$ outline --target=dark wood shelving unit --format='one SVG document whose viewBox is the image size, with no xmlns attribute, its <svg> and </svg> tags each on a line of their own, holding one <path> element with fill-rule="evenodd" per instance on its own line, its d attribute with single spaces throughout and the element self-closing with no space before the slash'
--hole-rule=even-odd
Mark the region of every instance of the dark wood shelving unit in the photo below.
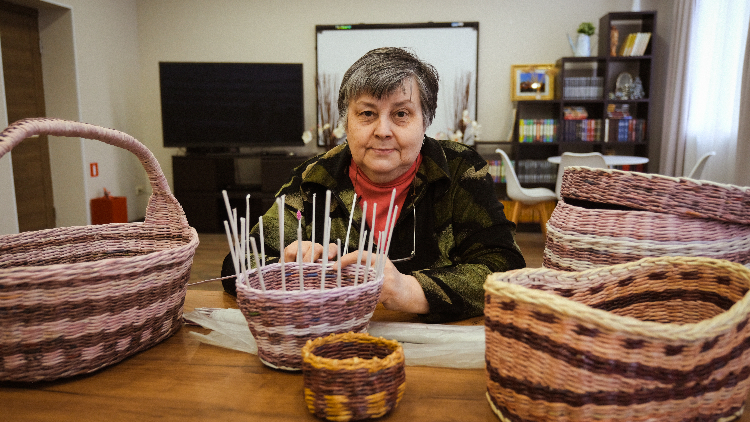
<svg viewBox="0 0 750 422">
<path fill-rule="evenodd" d="M 650 102 L 653 90 L 652 80 L 655 30 L 656 26 L 656 11 L 639 12 L 614 12 L 604 15 L 599 22 L 599 40 L 598 55 L 589 57 L 563 57 L 557 61 L 556 98 L 552 100 L 526 100 L 517 102 L 513 134 L 511 156 L 515 161 L 515 170 L 525 187 L 542 186 L 554 188 L 554 181 L 537 183 L 528 181 L 524 184 L 524 160 L 544 160 L 548 157 L 568 152 L 600 152 L 604 154 L 648 156 L 650 140 L 649 132 L 652 109 Z M 608 107 L 627 105 L 632 119 L 645 121 L 645 128 L 642 141 L 620 141 L 609 139 L 605 134 Z M 588 119 L 600 121 L 601 133 L 597 141 L 581 141 L 578 136 L 564 130 L 565 107 L 582 107 L 588 114 Z M 557 129 L 553 142 L 519 142 L 519 119 L 556 119 Z M 610 36 L 612 27 L 617 28 L 620 46 L 626 39 L 629 33 L 650 32 L 651 36 L 644 54 L 640 56 L 610 56 Z M 636 99 L 612 98 L 616 91 L 618 77 L 626 73 L 641 80 L 644 97 Z M 586 98 L 576 98 L 573 83 L 581 80 L 589 82 Z M 610 119 L 609 124 L 617 124 L 616 119 Z M 637 170 L 647 171 L 645 164 Z M 619 44 L 616 51 L 620 54 Z"/>
</svg>

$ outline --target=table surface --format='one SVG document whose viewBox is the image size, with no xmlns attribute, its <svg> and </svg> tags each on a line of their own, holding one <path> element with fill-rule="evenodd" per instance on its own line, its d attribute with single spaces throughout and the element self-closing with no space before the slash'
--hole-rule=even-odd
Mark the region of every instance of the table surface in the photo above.
<svg viewBox="0 0 750 422">
<path fill-rule="evenodd" d="M 308 412 L 303 396 L 303 379 L 301 373 L 283 372 L 266 367 L 253 355 L 200 343 L 190 332 L 209 332 L 201 327 L 184 326 L 175 335 L 150 349 L 97 372 L 60 381 L 21 385 L 0 383 L 0 421 L 172 421 L 321 421 Z M 486 382 L 484 369 L 456 369 L 406 366 L 407 388 L 400 405 L 381 420 L 395 421 L 499 421 L 485 399 Z M 188 290 L 184 311 L 190 311 L 196 307 L 237 307 L 235 299 L 223 292 Z M 404 315 L 377 308 L 373 320 L 405 320 Z M 750 422 L 750 412 L 746 412 L 738 421 Z M 463 323 L 482 324 L 481 317 Z"/>
<path fill-rule="evenodd" d="M 648 163 L 649 159 L 646 157 L 633 156 L 615 155 L 603 155 L 605 162 L 608 166 L 631 165 L 635 165 Z M 561 160 L 561 156 L 553 156 L 546 158 L 549 163 L 559 164 Z"/>
<path fill-rule="evenodd" d="M 29 384 L 0 383 L 0 421 L 171 421 L 321 421 L 308 412 L 303 395 L 303 379 L 300 372 L 287 372 L 271 369 L 262 364 L 257 356 L 201 343 L 190 332 L 209 332 L 201 327 L 184 326 L 175 335 L 150 349 L 97 372 L 60 381 Z M 389 421 L 498 421 L 487 402 L 485 395 L 486 382 L 484 369 L 456 369 L 406 366 L 407 385 L 405 394 L 398 407 L 382 419 Z M 190 311 L 196 307 L 237 308 L 235 299 L 223 292 L 188 290 L 184 311 Z M 372 320 L 404 320 L 404 315 L 378 308 Z M 480 317 L 466 323 L 482 324 Z"/>
</svg>

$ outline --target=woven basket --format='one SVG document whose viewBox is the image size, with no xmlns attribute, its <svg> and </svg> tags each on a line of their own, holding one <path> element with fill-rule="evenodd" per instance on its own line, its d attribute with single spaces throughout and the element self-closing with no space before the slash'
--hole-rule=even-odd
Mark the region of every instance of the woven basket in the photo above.
<svg viewBox="0 0 750 422">
<path fill-rule="evenodd" d="M 248 285 L 241 281 L 236 283 L 238 304 L 258 345 L 258 356 L 265 365 L 278 369 L 289 370 L 300 370 L 302 366 L 301 349 L 307 341 L 334 333 L 357 332 L 366 332 L 378 301 L 383 281 L 382 276 L 376 279 L 374 270 L 370 269 L 367 282 L 363 283 L 365 266 L 359 265 L 349 265 L 342 270 L 341 287 L 337 287 L 335 271 L 329 269 L 326 274 L 326 287 L 321 291 L 321 263 L 302 263 L 304 290 L 299 290 L 299 264 L 291 262 L 284 264 L 286 289 L 282 289 L 281 265 L 277 263 L 262 267 L 265 292 L 261 288 L 256 269 L 249 272 Z M 353 286 L 356 277 L 359 284 Z"/>
<path fill-rule="evenodd" d="M 561 193 L 562 197 L 608 204 L 615 204 L 635 209 L 703 218 L 742 224 L 750 224 L 750 187 L 742 187 L 684 178 L 678 178 L 646 173 L 583 167 L 567 167 L 564 172 Z"/>
<path fill-rule="evenodd" d="M 487 278 L 485 309 L 487 380 L 487 397 L 495 413 L 504 421 L 731 421 L 741 415 L 750 384 L 750 269 L 732 262 L 707 258 L 652 258 L 580 272 L 565 272 L 549 269 L 526 269 L 493 274 Z"/>
<path fill-rule="evenodd" d="M 181 207 L 171 193 L 158 163 L 151 152 L 138 141 L 124 133 L 87 124 L 53 119 L 27 119 L 15 123 L 0 133 L 0 156 L 4 155 L 22 140 L 37 134 L 95 139 L 126 149 L 136 155 L 144 166 L 153 190 L 143 223 L 130 223 L 58 228 L 0 236 L 0 380 L 25 382 L 55 379 L 94 371 L 112 364 L 158 343 L 175 333 L 182 325 L 182 308 L 194 253 L 198 243 L 197 233 L 188 224 Z"/>
<path fill-rule="evenodd" d="M 678 179 L 632 172 L 574 167 L 568 167 L 565 172 L 562 186 L 563 200 L 559 201 L 548 222 L 543 265 L 548 268 L 576 271 L 637 260 L 645 257 L 668 256 L 702 256 L 733 261 L 750 266 L 750 223 L 737 216 L 741 213 L 726 204 L 738 202 L 748 189 L 682 178 Z M 722 201 L 731 212 L 713 213 L 710 207 Z M 656 200 L 659 196 L 663 197 L 661 204 Z M 594 187 L 589 191 L 586 186 Z"/>
<path fill-rule="evenodd" d="M 403 349 L 397 341 L 373 337 L 367 334 L 345 333 L 332 335 L 308 341 L 302 349 L 304 388 L 305 400 L 310 412 L 319 417 L 334 421 L 359 420 L 384 416 L 398 405 L 406 388 Z"/>
</svg>

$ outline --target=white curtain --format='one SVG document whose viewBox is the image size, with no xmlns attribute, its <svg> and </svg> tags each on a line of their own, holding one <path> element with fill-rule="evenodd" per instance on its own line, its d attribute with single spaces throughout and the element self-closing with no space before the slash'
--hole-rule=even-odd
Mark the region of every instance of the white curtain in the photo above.
<svg viewBox="0 0 750 422">
<path fill-rule="evenodd" d="M 681 176 L 688 172 L 700 156 L 709 151 L 716 151 L 717 155 L 708 162 L 702 178 L 718 182 L 738 184 L 736 171 L 747 170 L 735 165 L 735 157 L 738 151 L 738 128 L 740 117 L 740 105 L 748 26 L 750 19 L 750 5 L 747 0 L 676 0 L 675 5 L 675 20 L 668 72 L 667 101 L 664 113 L 664 123 L 662 137 L 662 158 L 660 173 L 670 175 Z M 743 119 L 750 119 L 749 109 L 743 109 Z"/>
</svg>

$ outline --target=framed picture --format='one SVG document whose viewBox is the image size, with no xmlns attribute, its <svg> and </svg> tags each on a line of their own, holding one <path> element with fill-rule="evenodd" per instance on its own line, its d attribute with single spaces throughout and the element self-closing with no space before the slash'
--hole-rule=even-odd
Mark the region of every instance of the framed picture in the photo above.
<svg viewBox="0 0 750 422">
<path fill-rule="evenodd" d="M 549 100 L 554 98 L 554 76 L 556 72 L 556 67 L 552 64 L 530 64 L 525 65 L 511 65 L 511 80 L 512 84 L 511 91 L 511 101 L 532 100 Z"/>
</svg>

